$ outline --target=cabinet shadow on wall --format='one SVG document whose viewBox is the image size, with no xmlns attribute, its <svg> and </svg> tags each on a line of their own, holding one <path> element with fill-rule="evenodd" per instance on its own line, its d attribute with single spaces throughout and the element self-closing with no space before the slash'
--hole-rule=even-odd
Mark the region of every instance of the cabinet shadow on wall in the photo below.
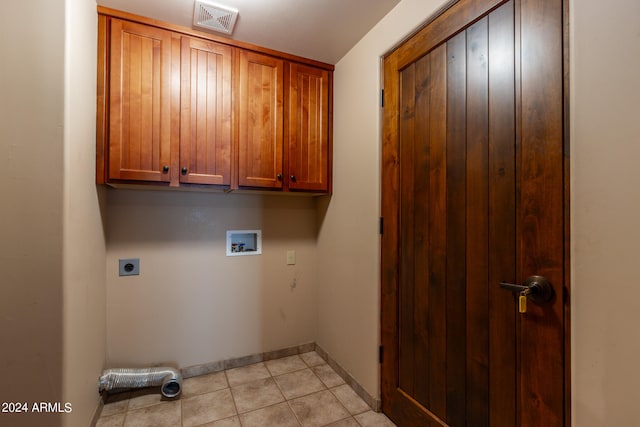
<svg viewBox="0 0 640 427">
<path fill-rule="evenodd" d="M 127 190 L 109 188 L 107 192 L 105 229 L 107 245 L 157 243 L 220 242 L 219 249 L 225 251 L 226 229 L 263 229 L 266 247 L 271 240 L 307 240 L 316 238 L 316 224 L 320 224 L 325 213 L 330 196 L 313 197 L 305 196 L 236 194 Z"/>
</svg>

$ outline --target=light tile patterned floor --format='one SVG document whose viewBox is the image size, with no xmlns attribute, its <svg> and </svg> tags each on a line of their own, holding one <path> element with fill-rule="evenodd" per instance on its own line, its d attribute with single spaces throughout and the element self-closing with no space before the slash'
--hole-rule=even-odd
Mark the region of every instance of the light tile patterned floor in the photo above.
<svg viewBox="0 0 640 427">
<path fill-rule="evenodd" d="M 303 427 L 391 427 L 396 426 L 382 414 L 372 412 L 368 406 L 316 352 L 302 354 L 268 361 L 184 380 L 182 394 L 178 400 L 163 400 L 158 390 L 142 389 L 110 396 L 97 423 L 97 427 Z"/>
</svg>

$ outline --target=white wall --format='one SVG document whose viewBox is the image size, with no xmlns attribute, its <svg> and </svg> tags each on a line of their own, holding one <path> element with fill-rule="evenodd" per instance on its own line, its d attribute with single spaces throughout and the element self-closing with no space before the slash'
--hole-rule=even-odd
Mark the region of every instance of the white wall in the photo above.
<svg viewBox="0 0 640 427">
<path fill-rule="evenodd" d="M 63 318 L 63 401 L 72 403 L 73 411 L 63 417 L 63 425 L 72 426 L 87 425 L 98 405 L 97 380 L 105 364 L 106 347 L 105 242 L 102 220 L 101 207 L 104 203 L 104 190 L 95 185 L 96 68 L 97 46 L 97 17 L 95 0 L 66 0 L 65 51 L 64 155 L 63 256 L 64 303 Z"/>
<path fill-rule="evenodd" d="M 172 363 L 182 368 L 283 348 L 315 340 L 317 319 L 316 302 L 316 214 L 314 197 L 271 196 L 126 190 L 108 190 L 107 280 L 108 358 L 110 366 L 117 367 Z M 226 229 L 262 229 L 262 255 L 231 257 L 225 255 Z M 118 277 L 119 258 L 140 258 L 140 276 Z M 296 250 L 296 265 L 286 265 L 286 250 Z"/>
<path fill-rule="evenodd" d="M 637 401 L 640 378 L 637 367 L 640 350 L 640 300 L 634 297 L 640 281 L 638 274 L 640 201 L 640 81 L 640 3 L 636 0 L 621 0 L 605 4 L 597 0 L 572 0 L 571 5 L 571 76 L 572 230 L 573 293 L 572 306 L 573 338 L 572 349 L 573 385 L 573 424 L 580 427 L 601 426 L 640 426 L 640 413 Z"/>
<path fill-rule="evenodd" d="M 318 261 L 320 266 L 318 277 L 318 343 L 363 385 L 372 396 L 377 397 L 379 392 L 379 374 L 378 370 L 380 269 L 379 261 L 380 169 L 380 107 L 380 57 L 426 19 L 445 2 L 439 0 L 403 0 L 386 16 L 346 55 L 336 64 L 334 86 L 334 192 L 330 200 L 326 198 L 319 203 Z"/>
</svg>

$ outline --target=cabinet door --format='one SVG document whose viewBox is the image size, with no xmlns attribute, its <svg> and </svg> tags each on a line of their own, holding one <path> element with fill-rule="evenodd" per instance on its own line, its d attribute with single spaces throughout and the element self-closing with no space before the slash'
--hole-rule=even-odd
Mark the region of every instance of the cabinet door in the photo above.
<svg viewBox="0 0 640 427">
<path fill-rule="evenodd" d="M 177 137 L 178 127 L 172 126 L 171 117 L 172 38 L 172 32 L 112 18 L 111 25 L 110 62 L 109 139 L 109 179 L 151 181 L 170 181 L 171 149 L 172 138 Z"/>
<path fill-rule="evenodd" d="M 330 75 L 328 71 L 291 62 L 289 69 L 287 127 L 288 189 L 293 190 L 300 190 L 326 192 L 330 191 L 330 155 L 329 116 L 330 110 L 329 99 Z"/>
<path fill-rule="evenodd" d="M 231 169 L 232 112 L 231 100 L 232 84 L 231 72 L 232 68 L 232 47 L 196 38 L 183 37 L 181 45 L 181 120 L 180 143 L 180 182 L 202 184 L 230 185 Z"/>
<path fill-rule="evenodd" d="M 266 188 L 282 188 L 283 130 L 283 61 L 275 58 L 248 51 L 241 51 L 239 61 L 239 109 L 238 180 L 240 186 Z"/>
</svg>

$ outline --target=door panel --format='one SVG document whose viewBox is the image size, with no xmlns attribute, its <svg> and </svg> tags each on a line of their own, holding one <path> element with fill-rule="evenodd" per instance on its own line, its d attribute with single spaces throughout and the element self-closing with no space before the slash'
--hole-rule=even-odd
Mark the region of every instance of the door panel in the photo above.
<svg viewBox="0 0 640 427">
<path fill-rule="evenodd" d="M 239 99 L 239 186 L 270 188 L 282 188 L 283 158 L 283 98 L 284 92 L 283 83 L 284 61 L 268 56 L 244 50 L 240 52 L 239 67 L 240 92 Z"/>
<path fill-rule="evenodd" d="M 547 380 L 564 376 L 564 359 L 560 357 L 565 344 L 563 332 L 566 287 L 561 286 L 564 278 L 563 247 L 564 218 L 563 203 L 563 145 L 556 142 L 563 140 L 563 74 L 556 70 L 562 70 L 563 59 L 562 30 L 562 1 L 549 1 L 521 0 L 521 91 L 522 95 L 520 172 L 521 182 L 519 188 L 521 195 L 518 211 L 518 242 L 517 254 L 518 278 L 522 280 L 533 271 L 548 278 L 555 285 L 556 298 L 547 305 L 532 305 L 520 330 L 522 379 L 520 387 L 521 424 L 526 426 L 559 425 L 563 422 L 563 382 Z"/>
<path fill-rule="evenodd" d="M 488 330 L 488 272 L 488 256 L 492 249 L 488 247 L 488 182 L 490 178 L 487 173 L 488 165 L 488 77 L 487 16 L 466 30 L 467 43 L 466 56 L 467 67 L 466 72 L 467 97 L 466 102 L 467 115 L 466 128 L 466 196 L 465 205 L 457 208 L 466 210 L 466 308 L 466 342 L 467 354 L 466 361 L 467 383 L 466 394 L 474 398 L 467 398 L 467 420 L 471 425 L 484 426 L 488 425 L 488 365 L 489 353 Z"/>
<path fill-rule="evenodd" d="M 113 18 L 111 24 L 110 82 L 109 179 L 153 181 L 170 181 L 170 174 L 163 171 L 163 167 L 171 164 L 171 141 L 178 129 L 171 126 L 171 102 L 172 52 L 172 33 L 167 31 Z"/>
<path fill-rule="evenodd" d="M 232 83 L 231 79 L 232 59 L 232 47 L 189 37 L 182 37 L 181 62 L 181 98 L 180 181 L 185 183 L 202 184 L 230 185 L 231 169 L 232 113 L 231 104 Z M 186 167 L 186 173 L 181 172 Z"/>
<path fill-rule="evenodd" d="M 489 374 L 489 424 L 497 426 L 516 425 L 516 395 L 514 388 L 516 381 L 516 363 L 517 353 L 500 351 L 502 347 L 517 349 L 514 328 L 520 320 L 514 308 L 513 296 L 496 285 L 503 280 L 515 280 L 515 231 L 516 223 L 514 214 L 516 205 L 516 166 L 515 162 L 517 137 L 515 123 L 516 119 L 515 66 L 515 40 L 514 5 L 510 3 L 489 14 L 488 31 L 489 61 L 488 85 L 489 89 L 488 117 L 488 175 L 493 178 L 489 183 L 489 217 L 488 244 L 492 250 L 489 255 L 489 300 L 495 309 L 489 310 L 489 335 L 490 349 L 488 370 Z"/>
<path fill-rule="evenodd" d="M 451 425 L 464 425 L 466 417 L 466 371 L 464 367 L 466 358 L 466 270 L 460 266 L 466 265 L 466 210 L 459 208 L 465 204 L 466 194 L 466 104 L 466 34 L 461 33 L 447 41 L 447 121 L 446 130 L 447 152 L 447 260 L 459 260 L 458 263 L 448 261 L 446 274 L 447 346 L 446 352 L 448 360 L 446 371 L 447 395 L 447 419 Z"/>
<path fill-rule="evenodd" d="M 385 352 L 382 374 L 383 410 L 400 425 L 501 426 L 528 425 L 563 426 L 564 372 L 563 226 L 562 9 L 561 0 L 503 2 L 471 0 L 458 2 L 384 60 L 385 102 L 383 128 L 382 207 L 385 224 L 382 247 L 382 340 Z M 534 274 L 548 276 L 560 294 L 549 305 L 528 304 L 528 313 L 518 314 L 515 296 L 499 287 L 501 281 L 517 283 Z M 547 59 L 545 45 L 551 45 L 552 60 Z"/>
<path fill-rule="evenodd" d="M 285 124 L 287 136 L 287 155 L 288 167 L 287 186 L 291 190 L 328 191 L 329 187 L 328 163 L 330 150 L 329 125 L 329 71 L 291 62 L 288 66 L 287 109 L 285 113 Z"/>
</svg>

